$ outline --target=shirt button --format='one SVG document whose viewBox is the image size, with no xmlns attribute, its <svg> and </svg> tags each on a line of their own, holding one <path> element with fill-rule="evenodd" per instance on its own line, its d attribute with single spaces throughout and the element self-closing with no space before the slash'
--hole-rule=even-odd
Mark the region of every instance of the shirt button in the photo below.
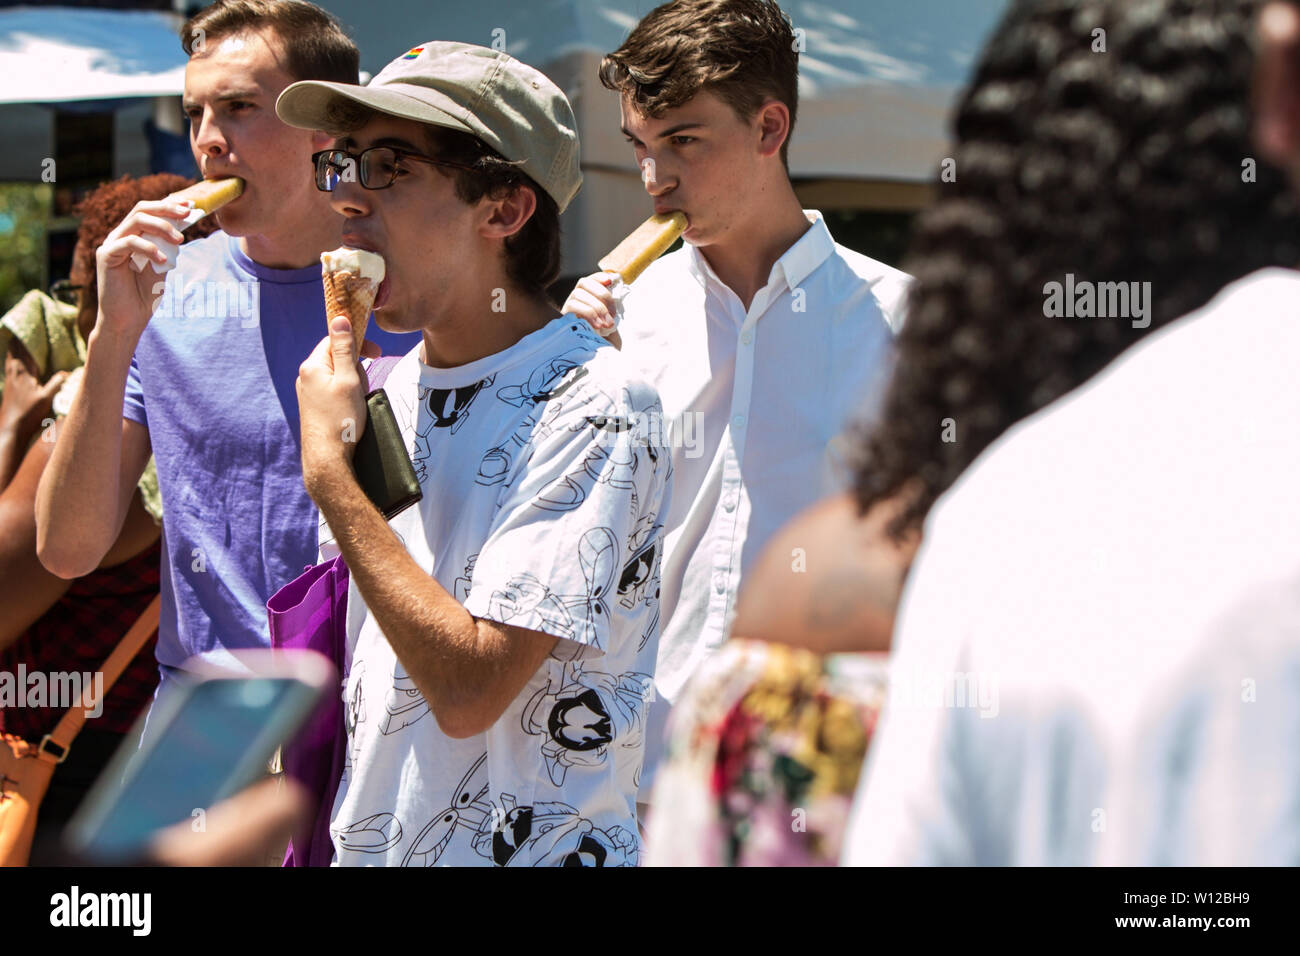
<svg viewBox="0 0 1300 956">
<path fill-rule="evenodd" d="M 747 331 L 742 334 L 741 338 L 741 342 L 745 345 L 750 345 L 753 340 L 753 335 L 751 331 Z"/>
<path fill-rule="evenodd" d="M 744 427 L 745 423 L 745 416 L 741 415 L 737 415 L 733 417 L 732 422 L 733 427 L 738 429 Z"/>
</svg>

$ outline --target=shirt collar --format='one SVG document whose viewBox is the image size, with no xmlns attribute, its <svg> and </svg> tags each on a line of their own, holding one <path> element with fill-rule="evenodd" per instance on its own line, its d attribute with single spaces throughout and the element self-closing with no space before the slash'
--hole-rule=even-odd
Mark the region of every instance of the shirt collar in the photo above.
<svg viewBox="0 0 1300 956">
<path fill-rule="evenodd" d="M 765 287 L 772 287 L 779 278 L 783 277 L 788 288 L 795 289 L 824 262 L 834 253 L 834 241 L 819 210 L 804 210 L 804 215 L 813 225 L 774 263 Z M 711 283 L 722 284 L 720 280 L 705 258 L 696 247 L 687 243 L 689 270 L 706 288 Z"/>
</svg>

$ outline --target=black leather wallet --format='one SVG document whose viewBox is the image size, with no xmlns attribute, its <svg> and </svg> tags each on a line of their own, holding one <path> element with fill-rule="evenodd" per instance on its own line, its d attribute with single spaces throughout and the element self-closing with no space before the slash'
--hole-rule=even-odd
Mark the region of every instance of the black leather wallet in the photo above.
<svg viewBox="0 0 1300 956">
<path fill-rule="evenodd" d="M 422 493 L 393 412 L 384 391 L 381 387 L 367 394 L 367 421 L 365 429 L 357 444 L 353 463 L 358 483 L 387 520 L 392 518 L 422 498 Z"/>
</svg>

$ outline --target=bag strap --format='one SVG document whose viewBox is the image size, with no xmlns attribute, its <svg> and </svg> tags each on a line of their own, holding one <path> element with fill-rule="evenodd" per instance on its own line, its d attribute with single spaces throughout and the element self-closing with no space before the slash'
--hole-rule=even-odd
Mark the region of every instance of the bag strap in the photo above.
<svg viewBox="0 0 1300 956">
<path fill-rule="evenodd" d="M 72 742 L 84 725 L 87 712 L 95 710 L 102 698 L 106 696 L 128 666 L 156 631 L 159 625 L 161 595 L 155 595 L 148 605 L 102 665 L 101 671 L 103 675 L 102 697 L 96 695 L 93 683 L 83 689 L 81 702 L 66 711 L 53 731 L 41 740 L 37 752 L 48 753 L 60 764 L 66 759 Z M 52 742 L 63 751 L 60 755 L 46 751 L 47 742 Z"/>
<path fill-rule="evenodd" d="M 370 392 L 380 389 L 393 369 L 403 356 L 383 356 L 371 360 L 366 369 Z"/>
</svg>

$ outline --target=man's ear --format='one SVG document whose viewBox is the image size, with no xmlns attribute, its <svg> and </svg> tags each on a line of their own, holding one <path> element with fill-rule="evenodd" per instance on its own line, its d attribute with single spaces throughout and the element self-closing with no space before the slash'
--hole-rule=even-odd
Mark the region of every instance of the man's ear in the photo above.
<svg viewBox="0 0 1300 956">
<path fill-rule="evenodd" d="M 779 154 L 782 146 L 790 135 L 791 127 L 789 107 L 778 100 L 768 98 L 759 108 L 757 116 L 757 128 L 760 136 L 759 145 L 759 154 L 765 157 Z"/>
<path fill-rule="evenodd" d="M 1300 9 L 1288 2 L 1271 2 L 1261 12 L 1258 23 L 1259 49 L 1254 87 L 1255 119 L 1254 139 L 1263 156 L 1269 161 L 1285 169 L 1294 170 L 1300 167 Z"/>
<path fill-rule="evenodd" d="M 487 214 L 480 227 L 480 234 L 486 238 L 497 239 L 504 239 L 520 231 L 537 208 L 537 197 L 530 187 L 522 185 L 517 187 L 505 198 L 486 201 L 485 206 Z"/>
</svg>

